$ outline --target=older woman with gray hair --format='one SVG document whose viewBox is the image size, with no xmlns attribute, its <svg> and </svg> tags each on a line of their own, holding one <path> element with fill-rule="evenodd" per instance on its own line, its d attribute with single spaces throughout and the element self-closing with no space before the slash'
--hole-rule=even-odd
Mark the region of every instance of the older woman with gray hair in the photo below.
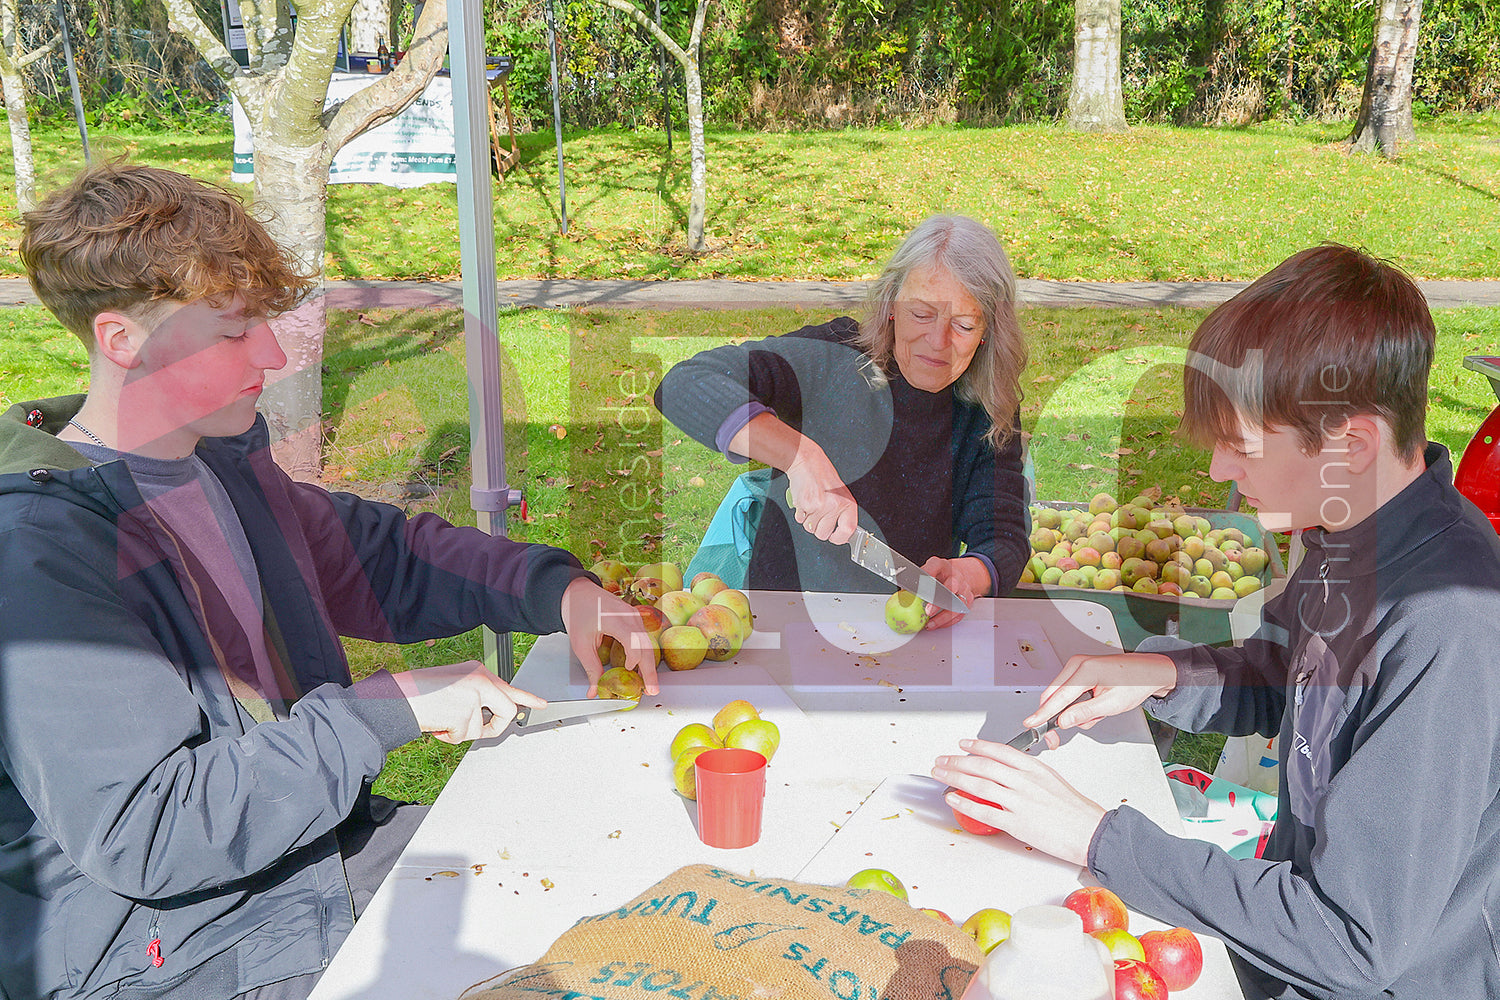
<svg viewBox="0 0 1500 1000">
<path fill-rule="evenodd" d="M 872 286 L 863 321 L 845 317 L 759 341 L 707 350 L 671 368 L 654 396 L 660 411 L 685 433 L 735 462 L 756 461 L 770 468 L 752 474 L 751 545 L 743 585 L 752 589 L 880 593 L 891 585 L 856 565 L 830 543 L 843 544 L 860 525 L 921 565 L 964 599 L 1005 595 L 1017 584 L 1029 551 L 1019 406 L 1026 353 L 1015 307 L 1015 279 L 1002 246 L 987 226 L 963 216 L 933 216 L 921 222 L 903 242 Z M 951 625 L 960 616 L 930 607 L 929 629 Z"/>
</svg>

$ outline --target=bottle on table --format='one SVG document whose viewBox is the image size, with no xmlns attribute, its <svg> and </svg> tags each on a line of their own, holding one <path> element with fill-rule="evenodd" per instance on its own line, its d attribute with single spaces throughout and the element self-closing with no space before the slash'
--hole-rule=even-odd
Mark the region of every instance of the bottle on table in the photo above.
<svg viewBox="0 0 1500 1000">
<path fill-rule="evenodd" d="M 387 46 L 384 37 L 380 36 L 377 49 L 377 55 L 381 69 L 384 71 L 388 71 L 393 68 L 391 62 L 390 51 Z"/>
</svg>

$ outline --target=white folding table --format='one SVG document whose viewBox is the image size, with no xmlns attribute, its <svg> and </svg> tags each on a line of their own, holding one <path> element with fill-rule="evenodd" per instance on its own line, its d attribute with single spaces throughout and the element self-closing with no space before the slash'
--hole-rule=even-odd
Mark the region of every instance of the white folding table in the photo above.
<svg viewBox="0 0 1500 1000">
<path fill-rule="evenodd" d="M 1107 608 L 1084 601 L 984 599 L 954 628 L 899 637 L 883 625 L 881 596 L 751 592 L 757 629 L 734 660 L 676 673 L 661 668 L 661 692 L 634 709 L 474 743 L 318 986 L 312 1000 L 455 1000 L 509 970 L 536 960 L 578 918 L 616 907 L 683 865 L 703 863 L 766 877 L 837 883 L 862 867 L 888 867 L 909 885 L 913 905 L 941 909 L 961 922 L 974 909 L 1060 902 L 1087 874 L 1003 836 L 979 837 L 960 832 L 928 772 L 937 754 L 956 752 L 960 737 L 1009 739 L 1068 655 L 1119 648 L 1118 632 Z M 668 747 L 675 732 L 690 721 L 710 721 L 717 708 L 736 697 L 748 699 L 781 729 L 781 745 L 769 769 L 762 838 L 751 848 L 720 851 L 698 841 L 694 805 L 674 791 Z M 1073 735 L 1044 758 L 1084 794 L 1109 807 L 1126 801 L 1175 834 L 1182 827 L 1143 716 L 1137 711 Z M 562 634 L 538 639 L 515 683 L 548 698 L 582 697 L 586 681 Z M 1205 937 L 1205 974 L 1182 999 L 1241 998 L 1222 943 Z M 1133 932 L 1164 926 L 1136 913 Z"/>
</svg>

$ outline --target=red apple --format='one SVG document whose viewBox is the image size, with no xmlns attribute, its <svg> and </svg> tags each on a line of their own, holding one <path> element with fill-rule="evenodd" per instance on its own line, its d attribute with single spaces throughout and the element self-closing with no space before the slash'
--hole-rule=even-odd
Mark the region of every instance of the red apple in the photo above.
<svg viewBox="0 0 1500 1000">
<path fill-rule="evenodd" d="M 1082 920 L 1084 932 L 1088 933 L 1115 928 L 1128 931 L 1129 917 L 1127 909 L 1117 895 L 1105 888 L 1097 886 L 1079 888 L 1065 898 L 1063 905 L 1077 913 Z"/>
<path fill-rule="evenodd" d="M 970 817 L 956 809 L 952 809 L 954 816 L 961 828 L 970 833 L 981 835 L 989 835 L 998 834 L 1000 830 Z M 985 805 L 999 808 L 995 803 L 984 800 L 955 788 L 950 790 L 966 799 Z"/>
<path fill-rule="evenodd" d="M 921 908 L 917 911 L 949 925 L 954 925 L 953 919 L 943 911 L 932 908 Z"/>
<path fill-rule="evenodd" d="M 1114 978 L 1114 1000 L 1166 1000 L 1169 991 L 1161 976 L 1148 964 L 1134 960 L 1116 960 Z"/>
<path fill-rule="evenodd" d="M 1175 991 L 1186 989 L 1196 982 L 1202 972 L 1203 956 L 1201 946 L 1194 934 L 1188 928 L 1177 927 L 1164 931 L 1150 931 L 1140 936 L 1140 942 L 1145 955 L 1145 961 L 1159 974 L 1170 990 Z"/>
</svg>

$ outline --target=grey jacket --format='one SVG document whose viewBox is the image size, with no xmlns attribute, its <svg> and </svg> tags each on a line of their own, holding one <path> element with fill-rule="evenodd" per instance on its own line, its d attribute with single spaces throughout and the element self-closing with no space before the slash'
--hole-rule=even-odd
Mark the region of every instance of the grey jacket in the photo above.
<svg viewBox="0 0 1500 1000">
<path fill-rule="evenodd" d="M 93 468 L 54 435 L 82 400 L 74 397 L 15 406 L 0 419 L 0 816 L 0 998 L 229 997 L 259 985 L 323 968 L 353 925 L 352 907 L 333 828 L 355 808 L 389 751 L 419 735 L 415 719 L 388 673 L 352 684 L 339 635 L 399 643 L 452 635 L 486 624 L 501 630 L 558 631 L 562 590 L 585 571 L 562 550 L 513 542 L 288 479 L 271 461 L 264 422 L 238 438 L 205 440 L 197 451 L 223 484 L 245 528 L 260 575 L 270 647 L 304 693 L 286 719 L 256 725 L 235 701 L 214 657 L 243 639 L 220 625 L 201 626 L 157 530 L 147 530 L 133 482 L 120 461 Z"/>
<path fill-rule="evenodd" d="M 1426 473 L 1359 525 L 1333 534 L 1316 528 L 1302 533 L 1307 553 L 1280 596 L 1267 604 L 1265 626 L 1241 648 L 1194 647 L 1170 654 L 1178 664 L 1177 687 L 1167 698 L 1147 705 L 1154 714 L 1187 731 L 1280 734 L 1282 776 L 1278 817 L 1262 859 L 1235 860 L 1205 843 L 1170 837 L 1128 806 L 1109 812 L 1091 844 L 1090 867 L 1100 880 L 1141 912 L 1220 937 L 1229 945 L 1249 996 L 1485 1000 L 1500 996 L 1500 672 L 1500 542 L 1484 517 L 1454 489 L 1447 451 L 1429 444 Z"/>
</svg>

